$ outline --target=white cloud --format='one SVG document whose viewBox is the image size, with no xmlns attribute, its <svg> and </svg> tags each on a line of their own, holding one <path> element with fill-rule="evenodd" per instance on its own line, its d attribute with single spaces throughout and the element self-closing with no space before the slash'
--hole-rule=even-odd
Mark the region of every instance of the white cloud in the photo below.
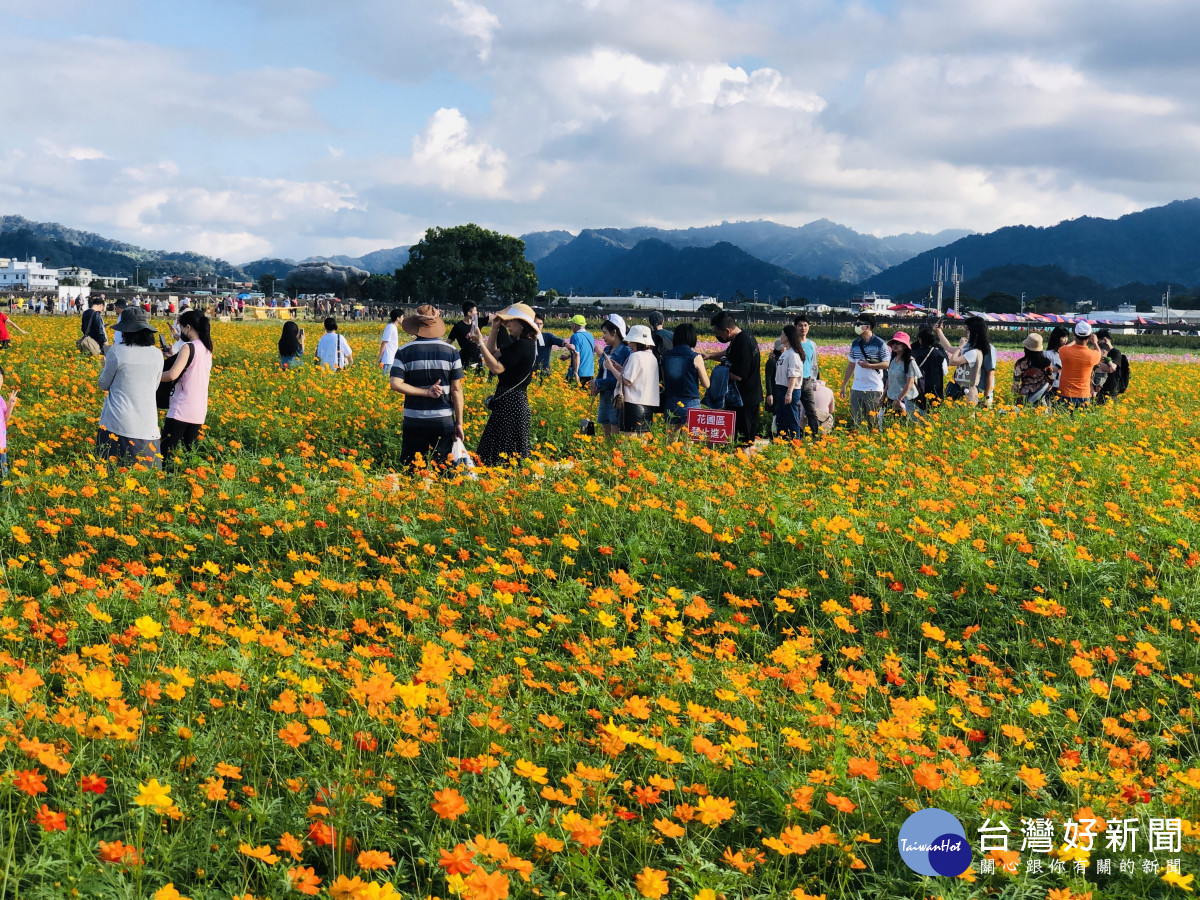
<svg viewBox="0 0 1200 900">
<path fill-rule="evenodd" d="M 500 20 L 484 6 L 464 0 L 447 0 L 453 12 L 447 12 L 439 21 L 466 36 L 475 39 L 479 43 L 478 55 L 481 60 L 486 61 L 491 53 L 492 36 L 500 26 Z"/>
<path fill-rule="evenodd" d="M 485 142 L 473 140 L 469 123 L 459 110 L 442 108 L 433 115 L 423 133 L 414 139 L 412 154 L 406 180 L 420 184 L 433 184 L 452 194 L 496 198 L 506 196 L 506 155 Z"/>
<path fill-rule="evenodd" d="M 7 48 L 6 68 L 21 73 L 21 90 L 0 91 L 0 118 L 36 123 L 35 137 L 0 137 L 0 203 L 38 219 L 51 217 L 147 244 L 301 255 L 406 242 L 426 225 L 478 220 L 506 230 L 639 224 L 689 225 L 736 218 L 770 218 L 798 224 L 823 215 L 868 232 L 1048 223 L 1081 214 L 1111 215 L 1200 192 L 1200 65 L 1190 44 L 1200 25 L 1200 6 L 1183 0 L 1153 0 L 1136 6 L 1120 0 L 922 0 L 893 4 L 768 0 L 731 4 L 714 0 L 349 0 L 334 6 L 311 0 L 249 0 L 266 30 L 301 26 L 322 39 L 322 53 L 262 53 L 274 66 L 208 51 L 102 37 L 15 41 Z M 415 123 L 381 155 L 372 114 Z M 331 112 L 342 102 L 379 111 L 345 125 Z"/>
</svg>

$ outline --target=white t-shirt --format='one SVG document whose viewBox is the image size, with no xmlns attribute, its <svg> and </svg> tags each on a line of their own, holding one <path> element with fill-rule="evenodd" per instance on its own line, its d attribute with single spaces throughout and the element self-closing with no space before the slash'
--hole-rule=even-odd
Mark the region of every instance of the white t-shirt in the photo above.
<svg viewBox="0 0 1200 900">
<path fill-rule="evenodd" d="M 319 340 L 316 353 L 319 363 L 332 369 L 344 368 L 350 363 L 352 355 L 351 349 L 345 338 L 336 332 L 327 332 Z"/>
<path fill-rule="evenodd" d="M 983 359 L 980 351 L 973 349 L 967 349 L 960 354 L 967 362 L 963 365 L 955 368 L 955 382 L 966 390 L 973 386 L 980 387 L 980 371 Z"/>
<path fill-rule="evenodd" d="M 382 345 L 380 363 L 390 369 L 392 365 L 393 359 L 399 345 L 399 340 L 397 326 L 393 323 L 389 323 L 384 329 L 381 341 Z"/>
<path fill-rule="evenodd" d="M 856 364 L 860 360 L 875 363 L 890 363 L 891 357 L 890 349 L 878 336 L 874 336 L 869 344 L 857 338 L 852 344 L 849 359 L 855 363 L 851 388 L 855 391 L 884 392 L 884 369 L 868 369 Z"/>
<path fill-rule="evenodd" d="M 803 377 L 804 364 L 797 353 L 789 347 L 781 355 L 777 363 L 775 373 L 775 382 L 776 386 L 787 388 L 790 379 Z"/>
<path fill-rule="evenodd" d="M 1044 355 L 1051 360 L 1053 376 L 1053 389 L 1059 389 L 1061 373 L 1061 360 L 1058 351 L 1045 350 Z"/>
<path fill-rule="evenodd" d="M 660 403 L 659 390 L 659 375 L 657 361 L 651 349 L 632 353 L 623 368 L 623 378 L 627 381 L 622 391 L 625 402 L 639 405 L 656 406 Z"/>
</svg>

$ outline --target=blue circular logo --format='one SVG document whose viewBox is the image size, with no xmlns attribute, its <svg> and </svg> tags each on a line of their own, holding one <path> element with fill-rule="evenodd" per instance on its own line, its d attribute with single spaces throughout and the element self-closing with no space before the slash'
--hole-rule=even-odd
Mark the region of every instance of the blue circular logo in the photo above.
<svg viewBox="0 0 1200 900">
<path fill-rule="evenodd" d="M 910 815 L 902 826 L 898 840 L 898 847 L 903 862 L 916 873 L 928 876 L 956 877 L 969 869 L 972 863 L 972 851 L 961 823 L 955 816 L 940 808 L 927 808 Z"/>
</svg>

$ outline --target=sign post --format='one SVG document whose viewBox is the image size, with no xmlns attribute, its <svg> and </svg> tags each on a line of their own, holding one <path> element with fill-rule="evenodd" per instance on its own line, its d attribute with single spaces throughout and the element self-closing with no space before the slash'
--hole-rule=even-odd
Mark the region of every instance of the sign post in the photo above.
<svg viewBox="0 0 1200 900">
<path fill-rule="evenodd" d="M 713 444 L 732 444 L 736 426 L 736 412 L 729 410 L 715 410 L 695 408 L 687 410 L 687 428 L 690 433 Z"/>
</svg>

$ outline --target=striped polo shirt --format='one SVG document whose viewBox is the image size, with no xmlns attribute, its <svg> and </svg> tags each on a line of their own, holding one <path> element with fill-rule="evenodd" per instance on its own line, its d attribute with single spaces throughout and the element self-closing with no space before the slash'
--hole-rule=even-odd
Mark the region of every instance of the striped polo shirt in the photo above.
<svg viewBox="0 0 1200 900">
<path fill-rule="evenodd" d="M 464 375 L 459 353 L 452 345 L 441 339 L 418 337 L 400 347 L 395 354 L 389 376 L 400 378 L 412 387 L 429 388 L 440 380 L 445 390 L 439 399 L 405 395 L 404 404 L 404 418 L 406 426 L 448 431 L 453 429 L 454 416 L 450 387 L 452 381 L 462 379 Z"/>
</svg>

